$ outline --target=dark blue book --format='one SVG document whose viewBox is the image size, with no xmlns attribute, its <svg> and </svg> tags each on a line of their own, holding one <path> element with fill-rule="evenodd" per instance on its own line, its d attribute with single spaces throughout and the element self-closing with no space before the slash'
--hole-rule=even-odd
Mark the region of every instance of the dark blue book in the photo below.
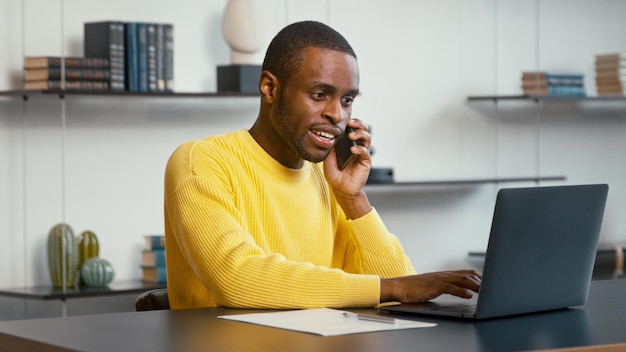
<svg viewBox="0 0 626 352">
<path fill-rule="evenodd" d="M 148 77 L 148 32 L 147 23 L 137 23 L 138 51 L 138 63 L 139 79 L 138 83 L 140 92 L 149 92 Z"/>
<path fill-rule="evenodd" d="M 125 24 L 126 36 L 126 53 L 125 57 L 126 65 L 126 90 L 131 91 L 139 91 L 138 78 L 138 58 L 137 25 L 138 24 L 131 22 Z"/>
<path fill-rule="evenodd" d="M 574 85 L 548 85 L 548 95 L 553 96 L 576 96 L 581 97 L 586 95 L 584 86 Z"/>
</svg>

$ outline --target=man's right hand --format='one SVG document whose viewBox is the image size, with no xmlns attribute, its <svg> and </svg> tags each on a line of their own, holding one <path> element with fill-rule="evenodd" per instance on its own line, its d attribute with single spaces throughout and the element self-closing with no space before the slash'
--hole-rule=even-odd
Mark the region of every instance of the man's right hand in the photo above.
<svg viewBox="0 0 626 352">
<path fill-rule="evenodd" d="M 473 270 L 460 270 L 456 271 L 445 271 L 385 279 L 381 279 L 381 290 L 380 303 L 395 301 L 403 303 L 415 303 L 427 301 L 435 298 L 443 294 L 449 294 L 464 298 L 471 298 L 473 295 L 472 291 L 477 293 L 480 287 L 482 276 Z"/>
</svg>

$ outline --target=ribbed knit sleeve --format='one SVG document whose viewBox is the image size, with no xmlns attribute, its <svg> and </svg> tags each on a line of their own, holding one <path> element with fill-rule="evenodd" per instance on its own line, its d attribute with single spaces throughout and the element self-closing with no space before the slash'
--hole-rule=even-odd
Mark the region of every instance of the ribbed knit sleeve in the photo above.
<svg viewBox="0 0 626 352">
<path fill-rule="evenodd" d="M 393 235 L 389 233 L 375 209 L 358 219 L 348 221 L 350 240 L 346 246 L 344 271 L 367 274 L 376 274 L 383 278 L 389 278 L 415 274 L 415 270 L 405 253 L 398 239 Z"/>
<path fill-rule="evenodd" d="M 165 177 L 165 225 L 168 287 L 172 309 L 213 306 L 257 308 L 363 307 L 376 305 L 379 300 L 380 276 L 396 276 L 414 271 L 396 238 L 387 232 L 375 211 L 359 219 L 348 222 L 337 205 L 324 179 L 321 166 L 307 163 L 299 170 L 285 168 L 264 152 L 246 130 L 186 144 L 178 148 L 169 160 Z"/>
</svg>

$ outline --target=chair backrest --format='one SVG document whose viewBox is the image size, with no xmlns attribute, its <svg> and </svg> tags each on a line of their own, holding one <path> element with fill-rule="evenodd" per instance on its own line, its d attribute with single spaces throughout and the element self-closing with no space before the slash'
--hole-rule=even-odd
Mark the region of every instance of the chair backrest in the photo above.
<svg viewBox="0 0 626 352">
<path fill-rule="evenodd" d="M 144 292 L 137 297 L 135 304 L 136 311 L 164 310 L 170 309 L 168 297 L 168 293 L 167 288 L 161 288 L 159 289 L 154 289 Z"/>
</svg>

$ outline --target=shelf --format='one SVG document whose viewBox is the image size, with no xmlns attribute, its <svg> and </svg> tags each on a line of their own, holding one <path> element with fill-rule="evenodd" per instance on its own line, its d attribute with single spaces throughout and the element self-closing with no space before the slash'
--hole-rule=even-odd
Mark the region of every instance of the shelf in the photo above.
<svg viewBox="0 0 626 352">
<path fill-rule="evenodd" d="M 566 176 L 545 176 L 543 177 L 522 177 L 500 178 L 465 179 L 453 180 L 441 180 L 419 181 L 404 182 L 382 183 L 371 183 L 365 185 L 368 190 L 386 189 L 384 190 L 399 188 L 430 187 L 465 186 L 470 186 L 483 184 L 498 183 L 534 182 L 547 181 L 566 181 Z"/>
<path fill-rule="evenodd" d="M 115 281 L 111 283 L 106 287 L 88 287 L 78 286 L 73 288 L 69 288 L 64 291 L 62 288 L 55 288 L 51 286 L 38 286 L 18 288 L 0 289 L 0 296 L 44 300 L 64 300 L 73 298 L 116 295 L 125 294 L 136 294 L 157 288 L 165 288 L 166 285 L 148 283 L 137 280 L 131 280 L 129 281 Z"/>
<path fill-rule="evenodd" d="M 160 98 L 201 97 L 205 98 L 244 97 L 259 97 L 258 93 L 224 92 L 141 92 L 119 91 L 89 90 L 64 90 L 54 89 L 52 90 L 16 90 L 0 91 L 0 96 L 13 97 L 21 97 L 26 100 L 31 96 L 47 96 L 58 95 L 61 99 L 65 96 L 109 96 L 132 97 Z"/>
<path fill-rule="evenodd" d="M 536 102 L 545 101 L 598 101 L 602 102 L 607 101 L 622 101 L 626 102 L 626 96 L 550 96 L 528 95 L 503 95 L 501 96 L 470 96 L 467 98 L 468 102 L 487 101 L 491 101 L 495 102 L 502 101 L 532 101 Z"/>
</svg>

